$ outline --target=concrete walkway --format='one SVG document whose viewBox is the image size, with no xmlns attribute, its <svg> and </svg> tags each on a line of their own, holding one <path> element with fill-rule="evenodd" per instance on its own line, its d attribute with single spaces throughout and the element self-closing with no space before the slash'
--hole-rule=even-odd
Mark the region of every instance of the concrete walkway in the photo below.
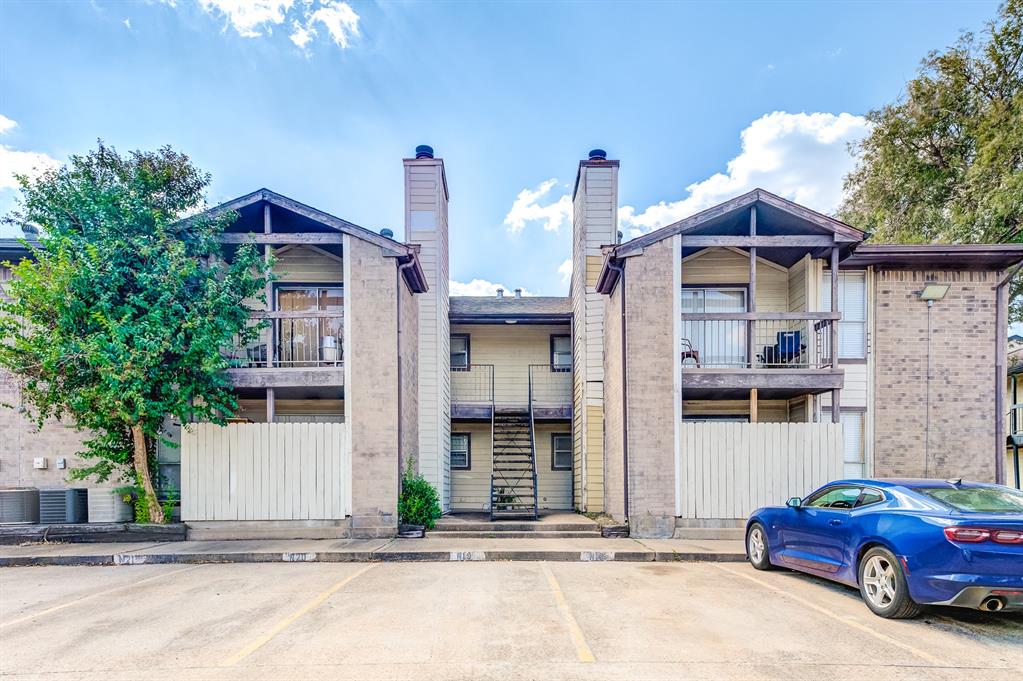
<svg viewBox="0 0 1023 681">
<path fill-rule="evenodd" d="M 468 538 L 446 537 L 442 533 L 429 535 L 426 539 L 255 540 L 70 544 L 60 543 L 35 543 L 16 546 L 0 546 L 0 567 L 43 565 L 101 565 L 311 562 L 518 561 L 612 561 L 645 562 L 696 561 L 737 562 L 745 559 L 743 542 L 727 540 L 689 540 L 669 539 L 655 540 L 624 538 Z"/>
</svg>

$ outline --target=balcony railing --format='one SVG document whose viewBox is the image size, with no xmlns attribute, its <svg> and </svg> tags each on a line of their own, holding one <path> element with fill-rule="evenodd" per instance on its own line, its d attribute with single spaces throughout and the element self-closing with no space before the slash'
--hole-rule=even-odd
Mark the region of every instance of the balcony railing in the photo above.
<svg viewBox="0 0 1023 681">
<path fill-rule="evenodd" d="M 573 377 L 570 369 L 554 368 L 549 364 L 529 365 L 530 393 L 532 404 L 543 406 L 559 406 L 571 404 L 573 395 Z"/>
<path fill-rule="evenodd" d="M 343 364 L 343 314 L 336 312 L 287 312 L 275 311 L 255 314 L 250 321 L 250 327 L 261 326 L 255 338 L 243 344 L 236 341 L 235 346 L 229 349 L 227 355 L 231 368 L 278 368 L 335 367 Z"/>
<path fill-rule="evenodd" d="M 450 379 L 451 383 L 451 401 L 466 404 L 484 404 L 491 405 L 494 400 L 494 366 L 487 364 L 473 364 L 466 367 L 451 367 Z"/>
<path fill-rule="evenodd" d="M 841 316 L 836 313 L 796 313 L 682 313 L 680 358 L 684 367 L 741 369 L 761 368 L 818 369 L 832 366 L 832 326 Z"/>
</svg>

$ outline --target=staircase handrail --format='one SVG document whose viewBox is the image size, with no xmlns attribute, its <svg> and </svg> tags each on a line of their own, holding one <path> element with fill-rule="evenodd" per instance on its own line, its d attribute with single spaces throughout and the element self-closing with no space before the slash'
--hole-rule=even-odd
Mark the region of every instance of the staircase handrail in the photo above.
<svg viewBox="0 0 1023 681">
<path fill-rule="evenodd" d="M 528 366 L 528 407 L 530 434 L 530 452 L 532 464 L 533 493 L 534 499 L 533 509 L 534 521 L 538 516 L 538 502 L 536 452 L 536 442 L 535 425 L 533 405 L 533 365 Z"/>
</svg>

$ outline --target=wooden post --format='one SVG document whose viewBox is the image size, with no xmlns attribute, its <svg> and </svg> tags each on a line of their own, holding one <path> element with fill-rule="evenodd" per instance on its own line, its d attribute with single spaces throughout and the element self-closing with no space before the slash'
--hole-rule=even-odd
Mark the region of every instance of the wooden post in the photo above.
<svg viewBox="0 0 1023 681">
<path fill-rule="evenodd" d="M 750 423 L 758 423 L 758 388 L 750 388 L 750 402 L 749 413 Z"/>
<path fill-rule="evenodd" d="M 275 389 L 271 387 L 266 389 L 266 414 L 268 423 L 273 423 L 275 418 Z"/>
<path fill-rule="evenodd" d="M 266 366 L 269 368 L 273 366 L 275 325 L 278 323 L 274 320 L 270 320 L 270 325 L 267 331 L 266 358 Z M 263 219 L 264 225 L 264 234 L 272 234 L 272 224 L 270 204 L 264 203 Z M 273 285 L 271 281 L 267 281 L 265 288 L 265 307 L 268 312 L 274 310 L 273 299 Z M 272 257 L 273 248 L 271 244 L 264 245 L 264 256 L 265 262 L 269 264 Z M 269 409 L 270 399 L 268 396 L 268 407 Z"/>
<path fill-rule="evenodd" d="M 749 252 L 749 289 L 747 307 L 749 312 L 756 312 L 756 294 L 757 290 L 756 267 L 757 247 L 751 246 Z M 756 341 L 756 320 L 748 320 L 747 325 L 747 367 L 754 368 Z M 756 205 L 750 208 L 750 236 L 756 236 Z"/>
<path fill-rule="evenodd" d="M 831 312 L 838 312 L 839 303 L 838 296 L 839 246 L 832 247 L 831 258 Z M 838 362 L 838 347 L 839 343 L 838 326 L 838 320 L 831 320 L 831 361 L 833 370 L 837 368 Z M 831 411 L 833 423 L 840 423 L 840 389 L 833 389 L 832 394 L 832 406 Z"/>
</svg>

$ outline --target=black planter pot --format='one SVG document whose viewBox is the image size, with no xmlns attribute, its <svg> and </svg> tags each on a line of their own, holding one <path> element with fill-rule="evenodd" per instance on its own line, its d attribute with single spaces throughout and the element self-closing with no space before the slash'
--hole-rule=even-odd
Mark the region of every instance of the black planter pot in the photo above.
<svg viewBox="0 0 1023 681">
<path fill-rule="evenodd" d="M 403 524 L 399 524 L 398 533 L 398 538 L 423 538 L 425 535 L 425 526 L 421 525 Z"/>
</svg>

